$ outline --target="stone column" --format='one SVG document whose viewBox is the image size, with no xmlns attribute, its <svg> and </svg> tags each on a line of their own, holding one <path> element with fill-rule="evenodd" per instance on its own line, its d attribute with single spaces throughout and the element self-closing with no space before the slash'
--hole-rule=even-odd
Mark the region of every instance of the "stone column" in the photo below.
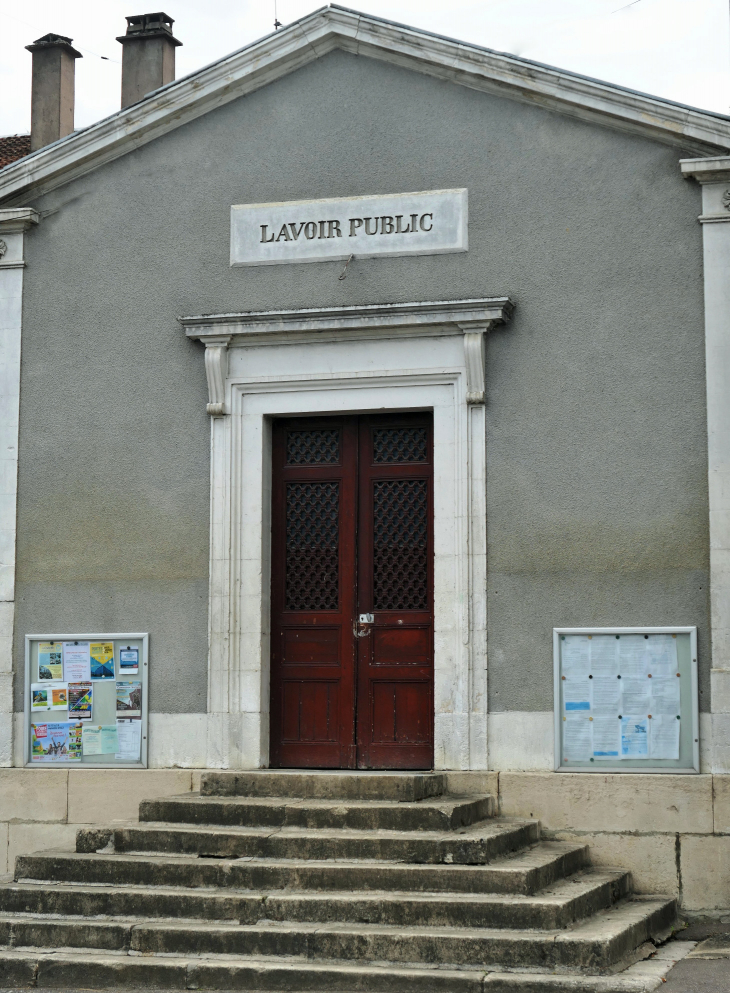
<svg viewBox="0 0 730 993">
<path fill-rule="evenodd" d="M 708 446 L 711 625 L 711 686 L 712 772 L 730 773 L 730 156 L 709 159 L 683 160 L 681 166 L 684 175 L 702 184 L 702 213 L 699 219 L 703 230 L 706 368 Z"/>
<path fill-rule="evenodd" d="M 3 359 L 0 363 L 0 766 L 7 767 L 13 763 L 13 645 L 17 476 L 23 273 L 24 266 L 24 232 L 39 221 L 39 215 L 30 208 L 0 209 L 0 355 Z"/>
</svg>

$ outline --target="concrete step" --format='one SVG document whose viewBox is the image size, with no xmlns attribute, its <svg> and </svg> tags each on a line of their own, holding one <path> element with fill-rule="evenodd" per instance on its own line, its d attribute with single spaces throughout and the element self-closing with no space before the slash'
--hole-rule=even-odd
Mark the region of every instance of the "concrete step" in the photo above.
<svg viewBox="0 0 730 993">
<path fill-rule="evenodd" d="M 446 789 L 446 776 L 440 773 L 365 772 L 357 771 L 316 771 L 257 770 L 230 772 L 205 772 L 201 778 L 201 795 L 207 795 L 263 797 L 267 796 L 329 799 L 415 801 L 442 795 Z"/>
<path fill-rule="evenodd" d="M 489 964 L 510 968 L 568 969 L 601 972 L 610 968 L 652 936 L 666 929 L 676 917 L 675 901 L 656 897 L 622 902 L 566 930 L 537 931 L 478 928 L 421 927 L 415 928 L 343 923 L 267 922 L 250 925 L 202 921 L 141 921 L 137 918 L 101 920 L 78 918 L 17 916 L 0 918 L 0 945 L 11 947 L 85 948 L 136 952 L 141 954 L 286 956 L 352 962 L 421 964 L 478 969 Z"/>
<path fill-rule="evenodd" d="M 486 864 L 495 858 L 537 842 L 540 834 L 538 820 L 501 819 L 483 822 L 478 826 L 451 832 L 405 832 L 337 830 L 312 830 L 300 828 L 186 827 L 154 823 L 111 829 L 105 833 L 95 829 L 80 829 L 77 834 L 77 852 L 97 851 L 111 843 L 116 852 L 147 852 L 183 854 L 227 858 L 247 857 L 315 859 L 381 859 L 417 863 Z"/>
<path fill-rule="evenodd" d="M 254 924 L 262 920 L 322 922 L 359 922 L 412 927 L 422 925 L 431 926 L 550 929 L 562 928 L 608 907 L 629 894 L 630 874 L 619 871 L 589 871 L 559 882 L 534 896 L 460 893 L 424 894 L 396 891 L 345 893 L 338 891 L 226 891 L 168 887 L 91 886 L 37 883 L 0 884 L 0 915 L 54 915 L 83 917 L 192 918 Z"/>
<path fill-rule="evenodd" d="M 495 801 L 490 795 L 465 798 L 442 797 L 415 802 L 407 801 L 352 801 L 316 799 L 291 799 L 287 797 L 228 797 L 187 794 L 183 796 L 141 802 L 139 821 L 234 826 L 284 826 L 314 829 L 390 830 L 407 831 L 448 831 L 471 825 L 495 815 Z"/>
<path fill-rule="evenodd" d="M 336 861 L 297 859 L 252 859 L 232 860 L 109 853 L 89 854 L 51 852 L 20 856 L 16 862 L 16 879 L 80 884 L 209 888 L 267 891 L 273 889 L 360 891 L 394 890 L 411 892 L 500 893 L 532 894 L 585 867 L 588 860 L 588 847 L 564 842 L 542 841 L 537 845 L 495 860 L 487 865 L 470 866 L 450 864 L 407 864 L 377 860 Z"/>
<path fill-rule="evenodd" d="M 90 952 L 86 949 L 62 949 L 56 952 L 34 949 L 0 949 L 0 973 L 4 987 L 14 989 L 31 987 L 79 990 L 80 985 L 87 989 L 119 988 L 232 990 L 313 993 L 436 993 L 648 993 L 659 985 L 659 980 L 636 977 L 628 973 L 606 976 L 487 971 L 483 968 L 454 970 L 435 968 L 313 962 L 301 959 L 286 960 L 274 957 L 229 957 L 222 959 L 206 956 L 132 956 L 126 953 Z"/>
</svg>

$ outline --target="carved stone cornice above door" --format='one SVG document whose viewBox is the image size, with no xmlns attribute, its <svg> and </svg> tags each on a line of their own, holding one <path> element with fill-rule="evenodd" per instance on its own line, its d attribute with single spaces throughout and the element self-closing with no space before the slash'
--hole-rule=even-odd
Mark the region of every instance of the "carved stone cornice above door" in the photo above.
<svg viewBox="0 0 730 993">
<path fill-rule="evenodd" d="M 474 404 L 484 403 L 484 335 L 495 327 L 509 321 L 515 304 L 507 297 L 445 301 L 434 301 L 192 316 L 178 318 L 189 338 L 202 341 L 206 346 L 205 360 L 209 391 L 208 413 L 217 417 L 225 414 L 225 385 L 228 348 L 295 343 L 412 337 L 463 335 L 467 378 L 467 403 Z"/>
</svg>

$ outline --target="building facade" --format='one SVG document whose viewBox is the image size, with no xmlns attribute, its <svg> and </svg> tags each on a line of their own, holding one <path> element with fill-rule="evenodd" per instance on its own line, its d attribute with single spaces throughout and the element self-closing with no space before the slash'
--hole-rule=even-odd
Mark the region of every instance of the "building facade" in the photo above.
<svg viewBox="0 0 730 993">
<path fill-rule="evenodd" d="M 675 839 L 686 838 L 685 899 L 708 907 L 694 868 L 709 862 L 730 873 L 730 679 L 727 452 L 730 213 L 730 119 L 330 6 L 182 80 L 167 83 L 102 122 L 48 144 L 0 171 L 0 308 L 3 343 L 2 631 L 0 753 L 4 767 L 24 765 L 25 637 L 31 633 L 145 631 L 150 637 L 148 766 L 160 770 L 294 766 L 429 768 L 498 778 L 504 811 L 540 815 L 549 829 L 590 835 L 604 859 L 633 863 L 652 888 L 677 889 Z M 555 773 L 553 628 L 697 627 L 700 775 L 628 776 Z M 461 224 L 452 244 L 439 243 L 426 221 L 438 190 Z M 238 205 L 263 205 L 248 229 L 262 232 L 250 259 L 234 238 Z M 643 837 L 653 835 L 654 868 L 648 869 Z M 288 221 L 263 221 L 286 205 Z"/>
</svg>

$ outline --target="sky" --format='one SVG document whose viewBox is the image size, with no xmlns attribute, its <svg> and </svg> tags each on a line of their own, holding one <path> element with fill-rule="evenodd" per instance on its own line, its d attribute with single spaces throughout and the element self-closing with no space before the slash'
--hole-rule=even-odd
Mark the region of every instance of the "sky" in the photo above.
<svg viewBox="0 0 730 993">
<path fill-rule="evenodd" d="M 729 0 L 540 0 L 371 0 L 358 0 L 357 10 L 448 36 L 573 71 L 694 106 L 730 115 L 730 43 Z M 24 47 L 49 31 L 71 37 L 84 57 L 76 62 L 76 128 L 85 127 L 120 109 L 121 46 L 114 40 L 126 30 L 125 15 L 160 9 L 125 0 L 13 0 L 0 0 L 0 135 L 27 133 L 30 128 L 30 88 L 31 56 Z M 285 25 L 324 5 L 310 0 L 165 0 L 164 11 L 175 19 L 174 33 L 184 46 L 177 49 L 177 79 L 273 31 L 275 15 Z"/>
</svg>

